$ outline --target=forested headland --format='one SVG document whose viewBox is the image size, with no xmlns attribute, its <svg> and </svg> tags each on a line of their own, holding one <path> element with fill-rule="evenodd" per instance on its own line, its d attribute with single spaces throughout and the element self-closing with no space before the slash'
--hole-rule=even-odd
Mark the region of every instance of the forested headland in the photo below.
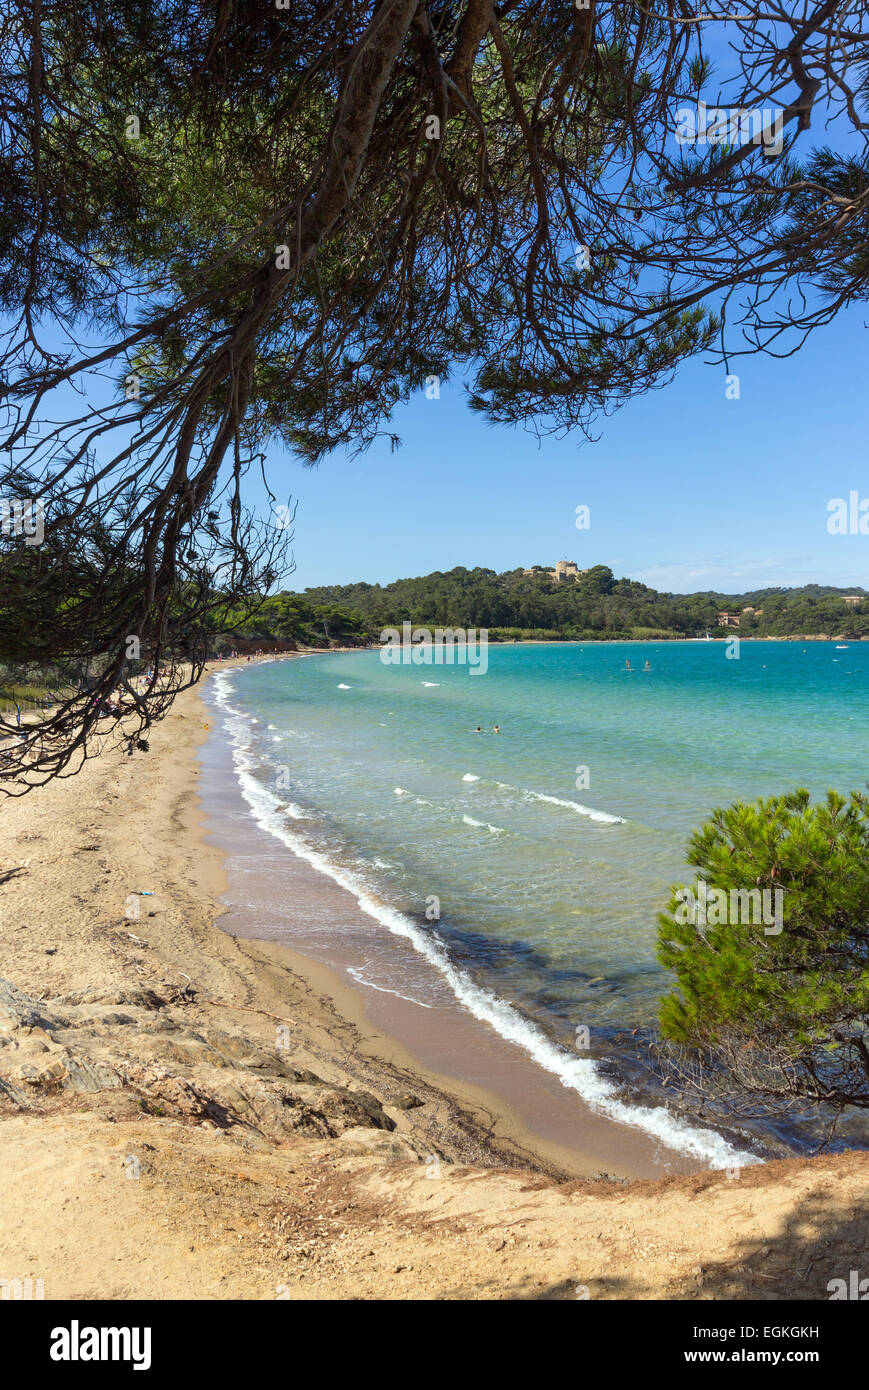
<svg viewBox="0 0 869 1390">
<path fill-rule="evenodd" d="M 735 595 L 712 591 L 684 594 L 664 593 L 631 578 L 616 578 L 608 566 L 595 565 L 577 579 L 556 582 L 544 571 L 529 575 L 521 569 L 499 573 L 484 567 L 454 569 L 382 585 L 362 582 L 309 588 L 300 593 L 284 592 L 264 598 L 254 609 L 229 608 L 215 614 L 214 633 L 237 635 L 243 641 L 264 641 L 297 645 L 363 645 L 378 641 L 382 629 L 408 621 L 424 628 L 487 628 L 490 640 L 676 640 L 709 635 L 721 638 L 784 637 L 869 638 L 869 595 L 863 590 L 812 584 L 794 588 L 766 588 Z M 722 613 L 731 615 L 729 625 L 722 624 Z"/>
</svg>

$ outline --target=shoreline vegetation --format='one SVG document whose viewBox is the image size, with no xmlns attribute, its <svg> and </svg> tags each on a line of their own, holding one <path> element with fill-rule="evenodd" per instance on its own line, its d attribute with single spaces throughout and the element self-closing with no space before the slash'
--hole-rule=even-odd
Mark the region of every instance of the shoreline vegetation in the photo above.
<svg viewBox="0 0 869 1390">
<path fill-rule="evenodd" d="M 234 938 L 218 926 L 225 876 L 220 852 L 203 838 L 197 751 L 212 721 L 196 690 L 190 690 L 154 730 L 148 756 L 125 758 L 109 741 L 78 775 L 5 805 L 1 894 L 7 927 L 0 944 L 0 1107 L 6 1178 L 0 1205 L 0 1259 L 8 1278 L 43 1279 L 46 1298 L 388 1298 L 575 1299 L 580 1284 L 595 1298 L 827 1298 L 827 1282 L 857 1263 L 862 1247 L 861 1211 L 869 1162 L 865 1153 L 777 1161 L 751 1168 L 632 1181 L 557 1164 L 481 1092 L 442 1082 L 371 1025 L 356 993 L 323 968 L 271 943 Z"/>
<path fill-rule="evenodd" d="M 567 579 L 556 580 L 542 566 L 499 573 L 489 569 L 460 567 L 415 579 L 401 579 L 385 586 L 359 583 L 261 595 L 242 606 L 215 602 L 200 638 L 210 660 L 267 655 L 379 648 L 383 631 L 409 622 L 418 629 L 486 632 L 489 644 L 712 641 L 869 642 L 869 592 L 814 584 L 793 588 L 771 588 L 732 595 L 710 592 L 682 595 L 661 593 L 631 578 L 616 579 L 609 567 L 598 564 Z M 56 664 L 8 659 L 0 661 L 0 716 L 16 716 L 16 709 L 44 714 L 74 693 L 70 668 Z M 99 662 L 83 675 L 92 684 L 99 670 Z M 130 666 L 144 672 L 146 659 Z"/>
</svg>

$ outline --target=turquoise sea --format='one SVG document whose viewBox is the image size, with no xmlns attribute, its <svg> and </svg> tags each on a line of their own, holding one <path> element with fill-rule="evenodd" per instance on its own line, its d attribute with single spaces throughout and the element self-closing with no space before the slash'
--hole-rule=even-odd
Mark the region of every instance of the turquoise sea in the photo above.
<svg viewBox="0 0 869 1390">
<path fill-rule="evenodd" d="M 443 977 L 454 989 L 456 974 L 513 1005 L 530 1024 L 564 1046 L 583 1025 L 601 1039 L 655 1025 L 656 1003 L 669 980 L 655 959 L 656 918 L 674 881 L 694 881 L 683 861 L 688 836 L 716 806 L 804 786 L 814 793 L 865 787 L 869 765 L 869 643 L 742 642 L 736 659 L 731 644 L 718 642 L 491 645 L 485 675 L 461 665 L 387 666 L 374 650 L 271 662 L 218 674 L 217 686 L 243 792 L 262 823 L 312 862 L 382 905 L 383 933 L 394 929 L 449 965 Z"/>
</svg>

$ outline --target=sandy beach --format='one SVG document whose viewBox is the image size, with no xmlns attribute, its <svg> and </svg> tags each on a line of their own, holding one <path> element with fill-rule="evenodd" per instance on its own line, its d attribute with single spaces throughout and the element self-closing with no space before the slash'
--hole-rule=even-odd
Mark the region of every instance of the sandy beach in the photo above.
<svg viewBox="0 0 869 1390">
<path fill-rule="evenodd" d="M 227 909 L 218 919 L 219 928 L 239 939 L 271 943 L 275 956 L 328 998 L 339 1015 L 354 1022 L 364 1037 L 363 1050 L 370 1060 L 396 1062 L 458 1099 L 482 1120 L 487 1134 L 512 1156 L 529 1156 L 561 1176 L 635 1178 L 701 1170 L 708 1163 L 672 1148 L 639 1129 L 616 1123 L 592 1110 L 579 1095 L 488 1024 L 477 1019 L 446 990 L 433 967 L 426 968 L 411 944 L 362 911 L 356 896 L 259 826 L 241 793 L 227 741 L 211 715 L 209 740 L 199 746 L 199 786 L 204 799 L 206 840 L 221 851 L 220 897 Z M 448 997 L 441 1004 L 421 1003 L 413 994 L 368 983 L 379 961 L 397 981 L 428 978 L 432 998 Z"/>
<path fill-rule="evenodd" d="M 74 777 L 3 804 L 0 836 L 0 1119 L 6 1180 L 0 1202 L 0 1278 L 44 1280 L 45 1298 L 577 1298 L 733 1298 L 827 1298 L 826 1283 L 854 1266 L 864 1244 L 867 1155 L 856 1153 L 711 1173 L 657 1152 L 647 1136 L 580 1109 L 574 1096 L 470 1017 L 424 1018 L 407 1004 L 350 988 L 339 942 L 329 962 L 293 951 L 223 901 L 233 886 L 220 832 L 220 808 L 203 805 L 199 784 L 217 774 L 200 757 L 214 721 L 197 691 L 189 691 L 135 757 L 108 746 Z M 344 892 L 287 855 L 281 870 L 298 911 L 343 916 L 355 909 Z"/>
</svg>

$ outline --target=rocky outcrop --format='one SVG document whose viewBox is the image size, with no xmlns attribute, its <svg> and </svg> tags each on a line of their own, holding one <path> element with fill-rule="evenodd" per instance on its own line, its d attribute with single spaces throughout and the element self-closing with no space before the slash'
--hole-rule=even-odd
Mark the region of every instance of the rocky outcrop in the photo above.
<svg viewBox="0 0 869 1390">
<path fill-rule="evenodd" d="M 185 1008 L 176 1009 L 152 989 L 71 994 L 47 1001 L 31 999 L 9 981 L 0 980 L 0 1105 L 8 1110 L 38 1110 L 67 1093 L 91 1093 L 120 1088 L 132 1095 L 144 1113 L 228 1129 L 242 1127 L 277 1142 L 295 1135 L 323 1139 L 373 1132 L 388 1136 L 397 1126 L 372 1092 L 326 1082 L 310 1070 L 294 1065 L 284 1050 L 269 1050 L 247 1035 L 190 1025 Z M 413 1147 L 399 1144 L 388 1152 L 416 1158 Z"/>
</svg>

